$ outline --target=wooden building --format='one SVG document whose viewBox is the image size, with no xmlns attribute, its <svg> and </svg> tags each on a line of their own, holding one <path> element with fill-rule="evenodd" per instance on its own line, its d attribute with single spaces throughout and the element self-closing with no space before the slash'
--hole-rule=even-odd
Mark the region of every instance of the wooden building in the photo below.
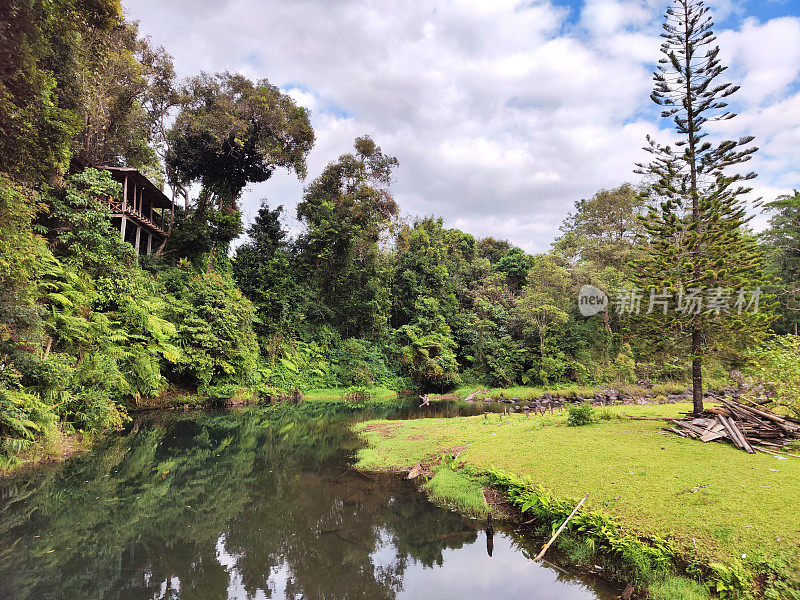
<svg viewBox="0 0 800 600">
<path fill-rule="evenodd" d="M 136 169 L 123 167 L 99 167 L 109 172 L 114 179 L 123 185 L 122 195 L 120 200 L 107 198 L 101 200 L 112 211 L 112 221 L 119 230 L 121 238 L 135 247 L 137 254 L 151 254 L 158 249 L 168 236 L 174 213 L 174 202 L 169 198 L 146 177 Z"/>
</svg>

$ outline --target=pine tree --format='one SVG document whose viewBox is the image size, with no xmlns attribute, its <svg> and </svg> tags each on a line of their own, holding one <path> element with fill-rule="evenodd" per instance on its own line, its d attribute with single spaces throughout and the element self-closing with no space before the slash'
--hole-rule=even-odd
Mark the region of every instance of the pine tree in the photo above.
<svg viewBox="0 0 800 600">
<path fill-rule="evenodd" d="M 731 168 L 749 161 L 757 148 L 751 145 L 752 136 L 715 143 L 708 138 L 707 124 L 733 118 L 736 114 L 727 111 L 727 100 L 740 86 L 716 81 L 726 69 L 721 63 L 709 9 L 699 0 L 675 0 L 666 13 L 661 51 L 663 55 L 654 76 L 655 86 L 650 98 L 663 108 L 661 116 L 672 120 L 680 140 L 673 147 L 660 145 L 648 136 L 648 151 L 654 156 L 649 164 L 638 164 L 637 172 L 650 176 L 650 207 L 643 220 L 650 243 L 645 257 L 636 263 L 639 280 L 652 298 L 678 300 L 668 311 L 660 302 L 647 318 L 661 335 L 672 333 L 678 345 L 689 345 L 692 362 L 693 400 L 695 414 L 703 410 L 702 360 L 704 356 L 725 342 L 739 346 L 759 335 L 770 318 L 762 303 L 759 311 L 754 311 L 753 303 L 763 282 L 762 257 L 755 239 L 746 229 L 748 219 L 743 195 L 751 191 L 746 182 L 756 177 L 754 172 L 730 172 Z M 653 303 L 644 295 L 649 310 Z"/>
</svg>

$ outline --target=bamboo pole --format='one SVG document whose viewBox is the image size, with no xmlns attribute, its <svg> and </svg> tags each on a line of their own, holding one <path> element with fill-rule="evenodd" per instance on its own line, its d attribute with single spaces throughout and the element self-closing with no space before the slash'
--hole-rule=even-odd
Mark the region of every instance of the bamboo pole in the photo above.
<svg viewBox="0 0 800 600">
<path fill-rule="evenodd" d="M 552 543 L 553 543 L 563 530 L 571 519 L 577 512 L 586 500 L 590 494 L 587 493 L 583 498 L 576 506 L 567 518 L 556 532 L 548 542 L 543 546 L 541 552 L 532 560 L 538 561 L 542 558 Z"/>
</svg>

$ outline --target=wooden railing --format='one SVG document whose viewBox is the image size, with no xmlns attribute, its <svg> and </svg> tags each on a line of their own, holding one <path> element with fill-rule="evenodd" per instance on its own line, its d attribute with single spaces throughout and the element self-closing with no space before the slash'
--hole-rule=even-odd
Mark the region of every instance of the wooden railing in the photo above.
<svg viewBox="0 0 800 600">
<path fill-rule="evenodd" d="M 147 228 L 149 228 L 162 235 L 166 235 L 166 231 L 163 229 L 164 221 L 164 215 L 162 219 L 161 227 L 152 220 L 134 208 L 130 205 L 124 206 L 122 201 L 106 198 L 97 198 L 101 203 L 109 208 L 114 215 L 121 216 L 123 215 L 132 219 Z"/>
</svg>

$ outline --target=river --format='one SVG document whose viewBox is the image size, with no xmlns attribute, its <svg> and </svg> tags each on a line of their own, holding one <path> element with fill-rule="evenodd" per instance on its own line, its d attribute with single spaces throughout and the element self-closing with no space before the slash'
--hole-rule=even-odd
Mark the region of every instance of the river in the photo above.
<svg viewBox="0 0 800 600">
<path fill-rule="evenodd" d="M 39 465 L 0 481 L 0 597 L 4 600 L 90 599 L 141 600 L 382 599 L 433 600 L 512 599 L 607 600 L 619 593 L 603 582 L 570 574 L 554 565 L 531 562 L 540 543 L 498 526 L 489 545 L 483 524 L 431 504 L 412 483 L 390 475 L 362 475 L 349 468 L 361 443 L 346 426 L 351 419 L 378 416 L 411 417 L 409 409 L 359 415 L 339 414 L 335 407 L 313 409 L 302 406 L 280 409 L 252 408 L 229 411 L 161 412 L 138 417 L 122 432 L 107 437 L 87 453 L 58 464 Z"/>
</svg>

